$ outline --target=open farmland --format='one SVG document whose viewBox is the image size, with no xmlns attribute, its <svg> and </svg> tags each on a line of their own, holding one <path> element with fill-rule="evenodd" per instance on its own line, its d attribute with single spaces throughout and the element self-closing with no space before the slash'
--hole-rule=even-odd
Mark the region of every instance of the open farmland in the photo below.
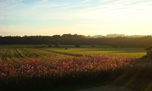
<svg viewBox="0 0 152 91">
<path fill-rule="evenodd" d="M 0 48 L 0 59 L 7 59 L 22 58 L 35 58 L 39 57 L 44 58 L 48 57 L 63 56 L 63 55 L 55 53 L 45 51 L 34 48 Z"/>
<path fill-rule="evenodd" d="M 29 88 L 36 87 L 40 87 L 55 86 L 57 83 L 58 85 L 65 84 L 72 84 L 90 81 L 92 80 L 103 79 L 112 79 L 118 76 L 124 72 L 129 66 L 132 61 L 132 59 L 128 58 L 116 58 L 111 56 L 101 55 L 102 56 L 84 57 L 74 57 L 58 58 L 52 57 L 54 58 L 44 59 L 36 58 L 28 59 L 24 60 L 26 61 L 21 61 L 17 59 L 6 61 L 4 61 L 0 62 L 0 86 L 5 88 L 6 87 L 16 86 L 21 87 L 31 87 Z M 66 81 L 67 83 L 64 82 Z M 10 84 L 13 83 L 15 84 Z"/>
<path fill-rule="evenodd" d="M 112 48 L 108 47 L 110 48 L 68 48 L 67 50 L 64 48 L 46 48 L 41 50 L 45 50 L 51 52 L 57 52 L 63 54 L 70 54 L 77 55 L 75 54 L 84 55 L 99 55 L 103 54 L 114 55 L 124 57 L 130 57 L 139 58 L 145 55 L 146 55 L 146 50 L 145 52 L 144 48 L 120 48 L 114 49 L 116 48 Z"/>
<path fill-rule="evenodd" d="M 152 65 L 151 59 L 139 59 L 129 58 L 119 57 L 104 55 L 99 55 L 101 56 L 96 56 L 88 57 L 84 56 L 80 57 L 67 57 L 61 58 L 57 57 L 53 57 L 45 59 L 37 58 L 29 58 L 23 61 L 19 59 L 2 60 L 0 63 L 0 86 L 5 89 L 19 88 L 19 89 L 23 88 L 30 89 L 41 89 L 53 87 L 64 86 L 73 85 L 81 83 L 87 83 L 99 81 L 102 82 L 111 82 L 107 84 L 114 84 L 118 82 L 119 85 L 127 87 L 131 87 L 142 91 L 146 90 L 147 91 L 151 91 L 152 89 L 151 84 L 150 86 L 152 75 L 151 73 L 152 69 L 151 63 Z M 64 91 L 73 91 L 72 89 L 70 90 L 61 90 Z M 143 85 L 140 87 L 138 86 Z"/>
<path fill-rule="evenodd" d="M 75 86 L 75 89 L 78 89 L 77 84 L 84 83 L 88 83 L 95 82 L 95 83 L 90 86 L 97 86 L 95 85 L 98 80 L 101 84 L 106 83 L 111 84 L 115 84 L 132 88 L 145 90 L 149 91 L 152 89 L 149 83 L 151 83 L 152 77 L 151 73 L 150 73 L 152 68 L 151 64 L 151 59 L 139 59 L 146 54 L 144 48 L 116 48 L 118 49 L 112 48 L 106 48 L 102 47 L 98 48 L 85 47 L 81 48 L 75 48 L 71 47 L 65 50 L 65 47 L 57 48 L 41 47 L 40 45 L 34 46 L 21 46 L 1 46 L 0 49 L 0 86 L 6 89 L 6 88 L 10 89 L 15 88 L 20 89 L 24 88 L 37 89 L 49 89 L 54 87 L 63 86 L 59 91 L 63 88 L 70 85 Z M 69 88 L 72 90 L 62 90 L 65 91 L 72 91 L 74 88 Z M 143 85 L 140 81 L 144 81 Z M 139 88 L 140 84 L 142 86 Z M 80 87 L 83 88 L 85 87 Z"/>
<path fill-rule="evenodd" d="M 152 0 L 0 0 L 0 91 L 152 91 Z"/>
<path fill-rule="evenodd" d="M 118 49 L 112 48 L 100 48 L 102 47 L 98 48 L 90 48 L 85 46 L 83 46 L 87 48 L 73 48 L 70 46 L 71 47 L 67 49 L 63 48 L 67 46 L 64 46 L 60 48 L 50 48 L 46 47 L 42 48 L 41 47 L 40 45 L 31 45 L 27 46 L 23 45 L 9 46 L 10 45 L 6 46 L 8 45 L 4 46 L 6 47 L 2 46 L 0 48 L 0 59 L 6 59 L 10 58 L 8 59 L 21 58 L 34 58 L 38 57 L 42 58 L 51 57 L 57 57 L 61 56 L 59 57 L 66 56 L 80 56 L 87 55 L 85 56 L 100 55 L 105 54 L 110 55 L 114 55 L 124 57 L 130 57 L 139 58 L 145 55 L 146 53 L 144 49 L 145 48 L 116 48 Z"/>
</svg>

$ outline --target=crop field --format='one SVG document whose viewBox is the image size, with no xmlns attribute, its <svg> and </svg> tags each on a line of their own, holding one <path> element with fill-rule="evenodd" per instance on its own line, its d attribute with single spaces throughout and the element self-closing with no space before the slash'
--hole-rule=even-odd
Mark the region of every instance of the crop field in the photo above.
<svg viewBox="0 0 152 91">
<path fill-rule="evenodd" d="M 7 59 L 22 58 L 35 58 L 39 57 L 43 58 L 50 57 L 59 56 L 63 56 L 63 55 L 55 53 L 45 51 L 34 48 L 0 48 L 0 59 Z"/>
<path fill-rule="evenodd" d="M 136 88 L 137 89 L 142 82 L 138 82 L 141 80 L 145 83 L 139 89 L 150 91 L 152 90 L 152 86 L 150 85 L 152 81 L 152 73 L 151 75 L 152 69 L 152 63 L 151 59 L 146 58 L 142 58 L 146 53 L 144 48 L 116 48 L 118 49 L 112 48 L 87 48 L 89 47 L 83 48 L 72 48 L 65 49 L 64 47 L 58 48 L 41 47 L 37 46 L 36 47 L 32 46 L 1 46 L 0 49 L 0 86 L 5 89 L 9 87 L 10 88 L 37 88 L 46 88 L 62 86 L 67 86 L 71 84 L 88 83 L 88 82 L 97 81 L 106 82 L 110 80 L 110 83 L 113 83 L 125 80 L 123 86 Z M 145 78 L 149 80 L 145 82 Z M 136 86 L 132 84 L 138 85 Z"/>
<path fill-rule="evenodd" d="M 116 49 L 112 48 L 67 48 L 69 49 L 61 48 L 44 48 L 30 47 L 32 46 L 27 47 L 23 46 L 19 47 L 20 46 L 13 47 L 9 47 L 10 46 L 6 47 L 0 47 L 0 59 L 6 59 L 10 58 L 8 59 L 21 58 L 33 58 L 40 57 L 42 58 L 60 56 L 60 57 L 63 56 L 73 56 L 77 55 L 81 56 L 85 55 L 87 56 L 98 55 L 105 54 L 110 55 L 114 55 L 124 57 L 130 57 L 139 58 L 145 55 L 146 53 L 144 49 L 142 48 L 120 48 Z"/>
<path fill-rule="evenodd" d="M 46 48 L 42 50 L 51 51 L 58 52 L 63 54 L 66 53 L 71 54 L 75 55 L 73 54 L 88 55 L 99 55 L 103 54 L 114 55 L 124 57 L 130 57 L 139 58 L 145 55 L 146 55 L 146 50 L 145 52 L 144 48 L 116 48 L 118 49 L 112 48 L 67 48 L 69 49 L 61 48 Z"/>
<path fill-rule="evenodd" d="M 151 83 L 152 73 L 151 75 L 152 67 L 152 63 L 151 59 L 141 59 L 129 58 L 119 57 L 104 55 L 99 55 L 101 56 L 96 56 L 88 57 L 84 56 L 80 57 L 65 57 L 61 58 L 57 57 L 53 57 L 44 59 L 40 58 L 29 58 L 23 61 L 19 59 L 2 60 L 0 63 L 0 86 L 4 88 L 4 89 L 17 87 L 18 88 L 38 88 L 38 89 L 51 87 L 65 85 L 83 83 L 94 81 L 107 81 L 111 80 L 113 82 L 122 81 L 120 80 L 127 79 L 127 81 L 122 85 L 129 86 L 133 86 L 139 79 L 141 80 L 144 78 L 148 79 L 148 82 L 144 83 L 144 86 L 142 86 L 142 90 L 143 91 L 146 89 L 149 89 L 145 91 L 151 91 L 152 89 L 150 85 L 149 87 L 149 83 Z"/>
</svg>

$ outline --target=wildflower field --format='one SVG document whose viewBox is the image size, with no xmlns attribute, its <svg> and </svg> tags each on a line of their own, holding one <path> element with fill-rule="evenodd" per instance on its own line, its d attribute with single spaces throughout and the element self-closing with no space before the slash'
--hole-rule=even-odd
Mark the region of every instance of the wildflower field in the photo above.
<svg viewBox="0 0 152 91">
<path fill-rule="evenodd" d="M 58 51 L 54 51 L 57 49 L 39 48 L 0 48 L 0 87 L 3 89 L 13 89 L 11 88 L 19 89 L 24 88 L 39 89 L 56 87 L 61 86 L 66 86 L 74 84 L 93 82 L 100 81 L 109 81 L 114 82 L 119 81 L 124 79 L 128 79 L 127 81 L 129 82 L 125 83 L 125 86 L 128 86 L 133 83 L 136 79 L 140 78 L 141 79 L 148 78 L 148 84 L 152 82 L 152 60 L 147 58 L 126 57 L 122 56 L 105 54 L 91 55 L 86 55 L 77 53 L 75 53 L 80 55 L 78 56 L 69 56 L 73 54 L 67 51 L 70 49 L 66 50 L 60 49 Z M 148 89 L 146 84 L 143 88 L 148 90 L 146 91 L 150 91 L 151 85 L 149 85 Z M 62 52 L 65 51 L 67 52 Z"/>
<path fill-rule="evenodd" d="M 41 85 L 39 86 L 47 85 L 48 83 L 53 85 L 54 84 L 58 84 L 68 82 L 77 82 L 86 81 L 90 79 L 94 80 L 94 78 L 96 79 L 100 78 L 101 79 L 108 79 L 113 78 L 118 75 L 125 70 L 126 70 L 132 61 L 132 59 L 128 58 L 117 58 L 105 55 L 100 55 L 102 56 L 84 57 L 86 56 L 80 57 L 70 57 L 56 58 L 54 57 L 46 59 L 34 58 L 32 58 L 24 59 L 24 61 L 18 60 L 17 59 L 13 60 L 2 60 L 0 63 L 0 83 L 3 87 L 7 86 L 11 86 L 13 85 L 9 85 L 12 83 L 17 86 L 22 86 L 20 85 L 21 83 L 23 87 L 30 83 L 31 85 L 34 84 L 34 86 Z"/>
</svg>

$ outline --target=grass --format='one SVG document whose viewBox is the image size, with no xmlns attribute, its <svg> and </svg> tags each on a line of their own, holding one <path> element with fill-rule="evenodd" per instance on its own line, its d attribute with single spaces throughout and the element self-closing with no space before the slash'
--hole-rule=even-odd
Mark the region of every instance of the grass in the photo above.
<svg viewBox="0 0 152 91">
<path fill-rule="evenodd" d="M 37 48 L 15 48 L 7 47 L 9 48 L 6 47 L 4 48 L 0 48 L 0 59 L 8 59 L 23 58 L 40 58 L 38 57 L 43 58 L 52 57 L 59 56 L 63 56 L 65 55 L 50 52 L 42 50 L 40 50 Z"/>
<path fill-rule="evenodd" d="M 62 45 L 61 48 L 53 48 L 55 47 L 51 48 L 45 47 L 46 48 L 41 48 L 41 45 L 0 45 L 0 59 L 4 59 L 11 58 L 9 59 L 18 58 L 32 58 L 39 57 L 43 58 L 55 56 L 72 56 L 76 54 L 81 55 L 89 55 L 87 56 L 94 55 L 102 55 L 100 54 L 114 55 L 124 57 L 131 57 L 140 58 L 145 55 L 146 55 L 146 50 L 145 52 L 144 48 L 116 48 L 118 49 L 108 47 L 98 46 L 98 48 L 92 48 L 86 45 L 82 46 L 84 48 L 75 48 L 71 45 Z M 68 49 L 65 49 L 65 47 L 68 47 Z"/>
<path fill-rule="evenodd" d="M 115 55 L 125 57 L 132 57 L 139 58 L 145 55 L 146 55 L 146 51 L 142 48 L 117 48 L 119 49 L 111 48 L 105 48 L 107 49 L 103 48 L 70 48 L 66 50 L 65 48 L 46 48 L 42 50 L 46 50 L 50 51 L 48 50 L 64 53 L 76 54 L 87 55 L 98 55 L 102 54 Z"/>
</svg>

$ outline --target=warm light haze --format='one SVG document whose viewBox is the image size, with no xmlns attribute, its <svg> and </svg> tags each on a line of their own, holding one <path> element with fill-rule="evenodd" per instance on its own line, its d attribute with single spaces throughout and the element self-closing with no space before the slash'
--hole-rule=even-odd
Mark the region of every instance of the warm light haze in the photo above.
<svg viewBox="0 0 152 91">
<path fill-rule="evenodd" d="M 140 35 L 151 35 L 152 33 L 152 0 L 0 0 L 0 35 L 3 36 L 11 35 L 13 36 L 20 35 L 18 36 L 29 35 L 51 35 L 60 34 L 60 35 L 69 33 L 73 34 L 92 35 L 102 35 L 111 34 Z"/>
</svg>

